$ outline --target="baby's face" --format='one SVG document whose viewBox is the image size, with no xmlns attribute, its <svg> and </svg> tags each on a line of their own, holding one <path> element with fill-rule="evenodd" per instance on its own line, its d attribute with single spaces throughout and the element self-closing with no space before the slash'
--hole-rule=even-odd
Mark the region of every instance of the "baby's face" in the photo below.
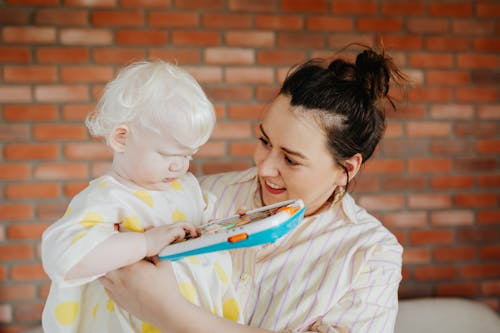
<svg viewBox="0 0 500 333">
<path fill-rule="evenodd" d="M 127 180 L 149 190 L 164 190 L 170 188 L 170 183 L 187 172 L 192 155 L 198 150 L 184 146 L 175 139 L 167 130 L 162 130 L 159 134 L 144 128 L 132 130 L 127 138 L 125 152 L 116 154 L 113 163 L 113 167 L 114 171 Z"/>
</svg>

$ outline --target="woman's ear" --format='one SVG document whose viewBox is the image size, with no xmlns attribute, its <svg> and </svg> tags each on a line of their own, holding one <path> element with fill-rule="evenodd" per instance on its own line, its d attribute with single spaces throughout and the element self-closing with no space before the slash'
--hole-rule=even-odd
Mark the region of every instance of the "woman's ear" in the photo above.
<svg viewBox="0 0 500 333">
<path fill-rule="evenodd" d="M 337 185 L 342 186 L 346 186 L 347 182 L 347 180 L 351 181 L 356 175 L 360 169 L 363 161 L 362 155 L 359 152 L 351 157 L 343 161 L 342 164 L 345 168 L 341 168 L 341 173 L 338 178 Z M 348 179 L 346 173 L 346 169 L 348 173 Z"/>
<path fill-rule="evenodd" d="M 112 149 L 116 152 L 124 152 L 126 147 L 126 142 L 128 137 L 130 133 L 130 129 L 125 125 L 119 125 L 112 130 L 109 137 L 109 144 Z"/>
</svg>

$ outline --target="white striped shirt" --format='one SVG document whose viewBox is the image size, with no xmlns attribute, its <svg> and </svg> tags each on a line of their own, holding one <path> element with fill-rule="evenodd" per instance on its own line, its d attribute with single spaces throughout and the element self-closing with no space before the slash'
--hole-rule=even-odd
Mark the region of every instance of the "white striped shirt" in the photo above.
<svg viewBox="0 0 500 333">
<path fill-rule="evenodd" d="M 402 249 L 395 238 L 378 220 L 357 205 L 347 193 L 343 198 L 317 214 L 306 218 L 291 232 L 273 244 L 231 251 L 233 262 L 233 279 L 247 325 L 278 331 L 346 332 L 393 332 L 398 307 L 397 290 L 401 279 Z M 211 192 L 218 198 L 211 218 L 223 217 L 234 213 L 240 208 L 253 209 L 262 205 L 256 175 L 256 168 L 240 172 L 233 172 L 202 177 L 200 181 L 203 189 Z"/>
</svg>

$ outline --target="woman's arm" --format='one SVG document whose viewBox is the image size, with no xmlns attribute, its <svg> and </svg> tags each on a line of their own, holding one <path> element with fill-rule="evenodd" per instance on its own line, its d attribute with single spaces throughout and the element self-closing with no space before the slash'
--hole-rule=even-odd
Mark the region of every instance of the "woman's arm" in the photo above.
<svg viewBox="0 0 500 333">
<path fill-rule="evenodd" d="M 162 261 L 154 264 L 147 261 L 141 261 L 129 266 L 110 272 L 100 279 L 110 296 L 118 305 L 139 318 L 152 324 L 162 331 L 176 333 L 194 332 L 198 333 L 211 332 L 227 332 L 258 333 L 271 332 L 262 329 L 241 325 L 229 320 L 214 315 L 208 311 L 190 303 L 182 296 L 178 290 L 172 267 L 168 261 Z"/>
</svg>

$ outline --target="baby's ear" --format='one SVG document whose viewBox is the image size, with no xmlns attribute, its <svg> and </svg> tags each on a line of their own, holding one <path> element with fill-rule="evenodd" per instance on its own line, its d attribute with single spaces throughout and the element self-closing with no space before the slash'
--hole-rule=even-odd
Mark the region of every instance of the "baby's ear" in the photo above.
<svg viewBox="0 0 500 333">
<path fill-rule="evenodd" d="M 116 152 L 124 152 L 125 150 L 127 138 L 130 133 L 128 126 L 124 125 L 119 125 L 112 130 L 109 137 L 109 144 L 112 149 Z"/>
</svg>

